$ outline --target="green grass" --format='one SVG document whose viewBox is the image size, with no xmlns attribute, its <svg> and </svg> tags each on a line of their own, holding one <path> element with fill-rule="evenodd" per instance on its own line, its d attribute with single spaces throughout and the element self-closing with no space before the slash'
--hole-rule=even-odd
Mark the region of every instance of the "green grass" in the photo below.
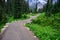
<svg viewBox="0 0 60 40">
<path fill-rule="evenodd" d="M 50 26 L 43 26 L 36 24 L 26 24 L 26 26 L 30 28 L 30 29 L 39 39 L 40 40 L 60 40 L 60 36 L 58 32 Z"/>
<path fill-rule="evenodd" d="M 60 13 L 57 13 L 55 17 L 55 19 L 53 15 L 50 17 L 49 16 L 47 20 L 46 17 L 44 13 L 43 13 L 35 19 L 32 20 L 31 24 L 27 23 L 26 26 L 30 28 L 30 29 L 39 39 L 40 40 L 60 40 L 60 20 L 59 22 L 60 18 L 59 20 L 60 16 L 57 15 L 60 14 Z M 56 17 L 57 17 L 57 18 L 56 19 Z M 53 21 L 53 22 L 52 23 L 52 21 Z"/>
<path fill-rule="evenodd" d="M 9 23 L 13 21 L 14 21 L 14 17 L 12 16 L 13 17 L 9 17 L 8 21 Z"/>
<path fill-rule="evenodd" d="M 0 33 L 2 28 L 3 28 L 4 24 L 0 24 Z"/>
</svg>

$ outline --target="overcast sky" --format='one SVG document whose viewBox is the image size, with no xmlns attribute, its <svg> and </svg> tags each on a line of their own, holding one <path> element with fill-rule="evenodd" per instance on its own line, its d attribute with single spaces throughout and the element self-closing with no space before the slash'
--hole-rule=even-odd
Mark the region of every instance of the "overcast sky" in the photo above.
<svg viewBox="0 0 60 40">
<path fill-rule="evenodd" d="M 35 8 L 35 4 L 38 3 L 40 4 L 37 5 L 37 9 L 43 8 L 43 5 L 47 3 L 47 0 L 28 0 L 29 4 L 29 6 L 31 9 Z M 57 0 L 53 0 L 53 3 L 57 2 Z"/>
<path fill-rule="evenodd" d="M 46 1 L 42 0 L 29 0 L 29 7 L 32 8 L 30 9 L 35 8 L 36 3 L 39 3 L 37 6 L 38 9 L 43 7 L 43 5 L 47 3 Z"/>
<path fill-rule="evenodd" d="M 4 1 L 7 2 L 7 0 Z"/>
</svg>

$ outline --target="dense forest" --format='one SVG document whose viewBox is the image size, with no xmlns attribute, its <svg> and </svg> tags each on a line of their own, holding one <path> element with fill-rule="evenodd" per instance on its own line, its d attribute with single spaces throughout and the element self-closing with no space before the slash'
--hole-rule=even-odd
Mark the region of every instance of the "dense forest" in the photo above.
<svg viewBox="0 0 60 40">
<path fill-rule="evenodd" d="M 34 34 L 41 40 L 60 40 L 60 0 L 57 0 L 57 2 L 53 4 L 53 0 L 47 0 L 47 2 L 44 6 L 43 9 L 40 10 L 41 11 L 42 10 L 42 12 L 37 12 L 37 3 L 36 6 L 35 10 L 33 13 L 30 9 L 29 11 L 29 5 L 27 1 L 23 0 L 7 0 L 7 2 L 4 1 L 6 0 L 0 0 L 0 29 L 3 27 L 1 26 L 8 22 L 13 20 L 18 19 L 24 17 L 22 18 L 26 18 L 29 17 L 25 15 L 27 14 L 31 14 L 29 13 L 35 14 L 39 13 L 41 15 L 39 16 L 35 19 L 32 19 L 32 20 L 31 24 L 27 23 L 26 26 L 28 26 L 31 30 L 31 32 L 32 30 Z M 23 15 L 23 16 L 22 17 L 22 15 Z"/>
<path fill-rule="evenodd" d="M 1 16 L 0 14 L 1 18 L 1 22 L 5 23 L 6 21 L 7 23 L 8 18 L 12 16 L 15 18 L 20 18 L 23 13 L 28 13 L 28 3 L 23 0 L 7 0 L 7 2 L 6 2 L 3 0 L 4 1 L 1 0 L 0 3 L 1 4 L 0 7 L 1 14 L 0 12 Z M 3 14 L 3 12 L 4 12 L 4 13 Z M 4 16 L 4 17 L 3 18 L 3 16 Z"/>
</svg>

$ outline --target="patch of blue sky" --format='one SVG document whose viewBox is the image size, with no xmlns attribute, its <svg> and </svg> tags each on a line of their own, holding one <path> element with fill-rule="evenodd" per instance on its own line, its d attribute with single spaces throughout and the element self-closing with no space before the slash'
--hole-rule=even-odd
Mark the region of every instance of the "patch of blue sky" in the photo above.
<svg viewBox="0 0 60 40">
<path fill-rule="evenodd" d="M 29 2 L 32 2 L 32 0 L 29 0 Z"/>
</svg>

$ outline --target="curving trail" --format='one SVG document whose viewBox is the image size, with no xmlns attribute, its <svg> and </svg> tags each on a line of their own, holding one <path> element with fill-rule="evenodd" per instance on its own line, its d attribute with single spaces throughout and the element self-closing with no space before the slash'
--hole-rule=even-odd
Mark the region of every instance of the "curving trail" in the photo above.
<svg viewBox="0 0 60 40">
<path fill-rule="evenodd" d="M 38 38 L 34 37 L 33 33 L 27 29 L 24 25 L 26 23 L 30 23 L 32 21 L 30 20 L 35 18 L 40 14 L 35 15 L 37 16 L 32 16 L 28 19 L 20 21 L 20 20 L 13 22 L 8 25 L 8 27 L 3 35 L 1 40 L 38 40 Z"/>
</svg>

